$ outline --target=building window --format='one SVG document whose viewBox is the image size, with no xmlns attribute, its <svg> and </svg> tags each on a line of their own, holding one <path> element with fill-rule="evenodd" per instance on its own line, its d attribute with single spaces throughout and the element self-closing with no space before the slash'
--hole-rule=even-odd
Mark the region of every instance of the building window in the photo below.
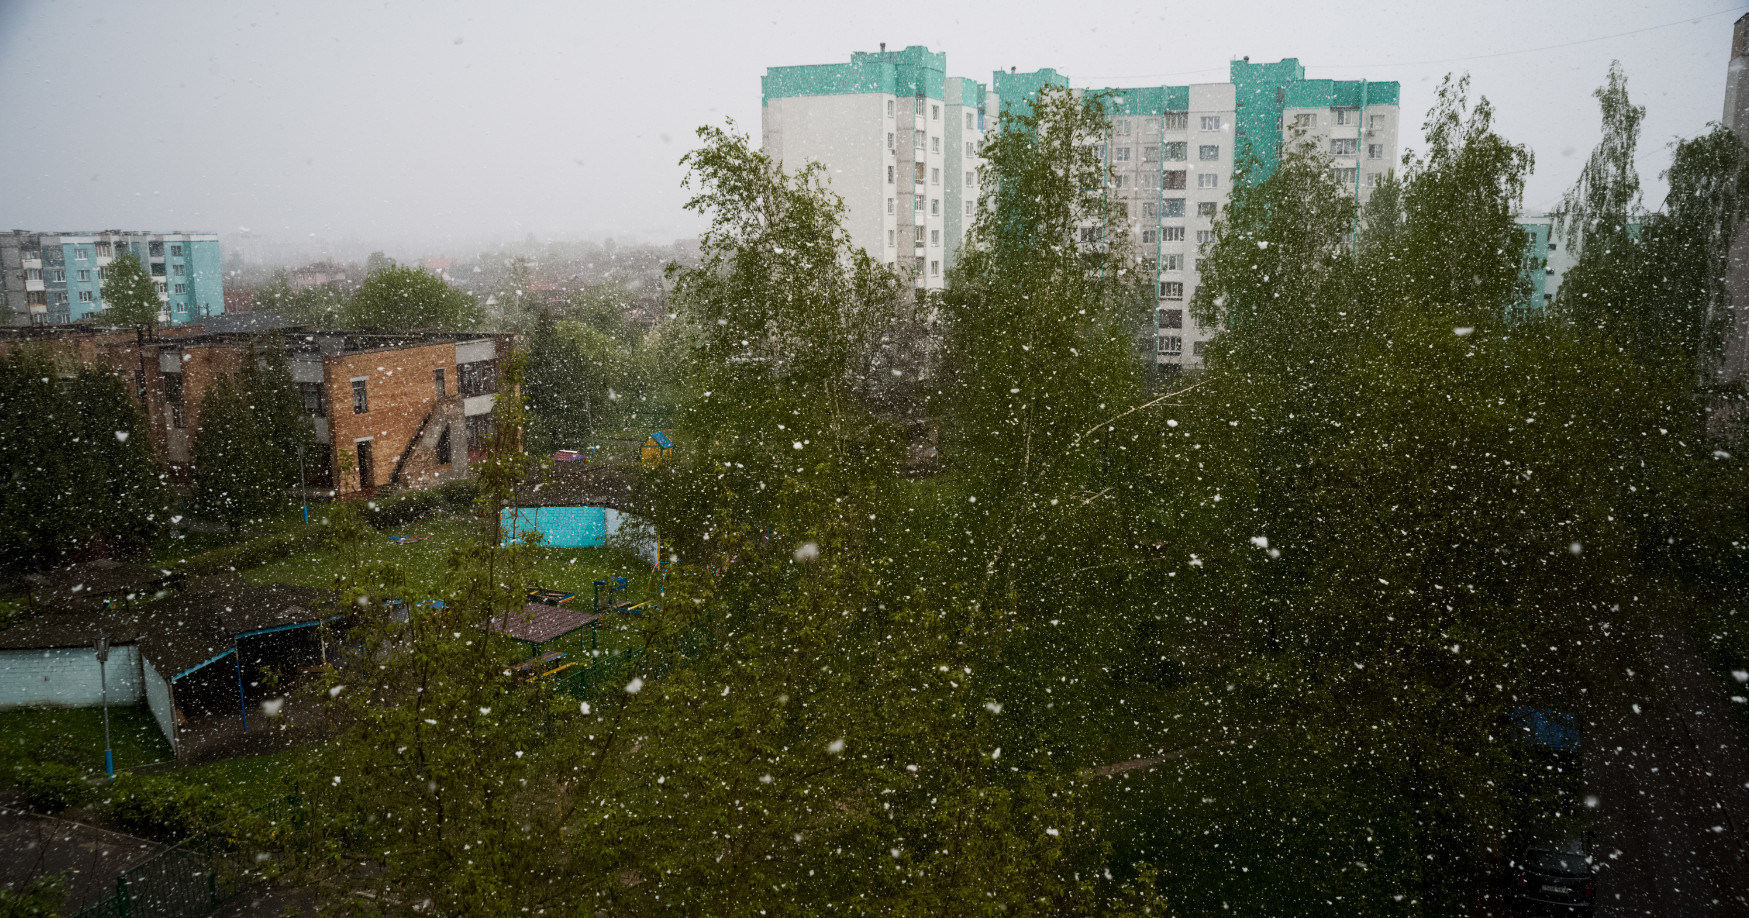
<svg viewBox="0 0 1749 918">
<path fill-rule="evenodd" d="M 1158 238 L 1158 230 L 1150 229 L 1145 229 L 1142 233 L 1142 240 L 1143 244 L 1157 244 Z"/>
<path fill-rule="evenodd" d="M 971 186 L 975 184 L 975 173 L 972 171 L 965 172 L 964 185 L 969 188 Z"/>
<path fill-rule="evenodd" d="M 78 279 L 82 282 L 89 282 L 91 279 L 91 271 L 87 269 L 78 270 Z"/>
<path fill-rule="evenodd" d="M 1198 174 L 1198 188 L 1218 188 L 1218 174 L 1214 173 L 1204 172 Z"/>
<path fill-rule="evenodd" d="M 895 199 L 889 197 L 887 200 L 887 214 L 895 214 Z"/>
<path fill-rule="evenodd" d="M 1167 190 L 1181 190 L 1186 188 L 1186 178 L 1187 174 L 1185 170 L 1169 170 L 1162 173 L 1163 183 L 1163 188 Z"/>
<path fill-rule="evenodd" d="M 375 485 L 373 448 L 371 440 L 363 440 L 355 443 L 357 459 L 356 467 L 358 476 L 359 489 L 367 491 L 373 489 Z"/>
<path fill-rule="evenodd" d="M 78 259 L 88 259 L 92 257 L 93 248 L 81 246 L 75 248 L 75 257 Z"/>
<path fill-rule="evenodd" d="M 887 244 L 889 248 L 896 246 L 896 230 L 888 229 L 888 242 Z"/>
<path fill-rule="evenodd" d="M 1356 155 L 1358 148 L 1358 140 L 1354 138 L 1332 138 L 1330 149 L 1331 155 Z"/>
<path fill-rule="evenodd" d="M 183 381 L 180 373 L 161 373 L 162 387 L 165 399 L 170 402 L 180 403 L 183 399 Z"/>
<path fill-rule="evenodd" d="M 914 132 L 914 148 L 918 150 L 923 150 L 926 146 L 926 142 L 925 135 L 920 132 Z"/>
<path fill-rule="evenodd" d="M 1382 178 L 1382 173 L 1369 173 L 1366 177 L 1366 184 L 1368 188 L 1376 188 L 1379 184 Z"/>
<path fill-rule="evenodd" d="M 1358 170 L 1355 166 L 1345 168 L 1335 168 L 1331 170 L 1333 179 L 1339 184 L 1347 186 L 1351 186 L 1356 184 L 1358 180 Z"/>
<path fill-rule="evenodd" d="M 1181 329 L 1183 325 L 1183 309 L 1162 309 L 1157 311 L 1158 323 L 1158 328 L 1165 329 Z"/>
<path fill-rule="evenodd" d="M 183 246 L 179 244 L 173 244 L 171 247 L 171 257 L 181 257 L 183 254 Z"/>
<path fill-rule="evenodd" d="M 152 262 L 150 270 L 151 275 L 161 277 L 166 275 L 166 268 L 163 262 Z"/>
<path fill-rule="evenodd" d="M 89 291 L 80 291 L 78 295 L 79 302 L 84 303 L 91 303 L 93 300 L 93 294 Z"/>
<path fill-rule="evenodd" d="M 492 416 L 488 414 L 467 416 L 465 423 L 468 447 L 471 450 L 485 450 L 495 431 Z"/>
<path fill-rule="evenodd" d="M 940 230 L 931 230 L 930 234 L 931 246 L 940 246 Z"/>
<path fill-rule="evenodd" d="M 930 261 L 930 274 L 933 276 L 939 276 L 940 272 L 940 261 Z"/>
<path fill-rule="evenodd" d="M 1146 145 L 1142 148 L 1144 153 L 1143 162 L 1155 162 L 1159 161 L 1160 149 L 1158 145 Z"/>
<path fill-rule="evenodd" d="M 434 368 L 434 388 L 436 396 L 440 398 L 447 396 L 446 377 L 446 372 L 443 367 Z"/>
<path fill-rule="evenodd" d="M 969 216 L 973 215 L 974 209 L 974 202 L 969 199 L 964 202 L 965 215 Z"/>
<path fill-rule="evenodd" d="M 939 199 L 931 199 L 931 213 L 938 216 L 940 212 L 940 203 Z"/>
<path fill-rule="evenodd" d="M 96 244 L 96 252 L 98 257 L 110 257 L 112 253 L 112 247 L 110 242 L 100 242 Z"/>
<path fill-rule="evenodd" d="M 974 130 L 974 114 L 968 111 L 965 115 L 965 130 Z"/>
<path fill-rule="evenodd" d="M 938 154 L 941 150 L 941 138 L 937 136 L 931 138 L 932 150 Z"/>
<path fill-rule="evenodd" d="M 966 142 L 965 156 L 969 158 L 976 156 L 973 143 L 969 141 Z"/>
<path fill-rule="evenodd" d="M 1126 162 L 1130 160 L 1130 148 L 1126 146 L 1114 148 L 1112 159 L 1116 162 Z"/>
<path fill-rule="evenodd" d="M 930 170 L 931 176 L 931 184 L 936 185 L 940 185 L 940 168 L 933 168 Z"/>
<path fill-rule="evenodd" d="M 308 416 L 323 417 L 327 415 L 324 384 L 317 382 L 298 383 L 304 411 Z"/>
<path fill-rule="evenodd" d="M 368 413 L 367 379 L 358 379 L 351 381 L 353 409 L 355 414 Z"/>
<path fill-rule="evenodd" d="M 921 214 L 926 208 L 925 197 L 921 195 L 916 195 L 914 198 L 914 211 Z"/>
<path fill-rule="evenodd" d="M 1085 244 L 1096 244 L 1103 240 L 1102 227 L 1083 227 L 1081 230 L 1081 241 Z"/>
<path fill-rule="evenodd" d="M 931 105 L 931 116 L 932 120 L 940 120 L 940 105 Z"/>
<path fill-rule="evenodd" d="M 1187 157 L 1187 142 L 1178 141 L 1165 143 L 1162 148 L 1163 160 L 1170 162 L 1178 162 L 1185 161 Z"/>
<path fill-rule="evenodd" d="M 914 184 L 919 185 L 924 184 L 926 176 L 926 166 L 923 162 L 914 163 Z"/>
<path fill-rule="evenodd" d="M 179 263 L 172 266 L 172 275 L 180 277 L 180 276 L 184 276 L 185 265 Z"/>
<path fill-rule="evenodd" d="M 1187 128 L 1188 122 L 1188 112 L 1169 112 L 1164 115 L 1163 126 L 1165 130 L 1183 130 Z"/>
<path fill-rule="evenodd" d="M 1197 207 L 1197 215 L 1200 217 L 1213 218 L 1217 215 L 1218 207 L 1217 202 L 1198 202 Z"/>
<path fill-rule="evenodd" d="M 449 465 L 452 461 L 452 452 L 451 431 L 449 426 L 445 425 L 440 433 L 436 446 L 436 464 L 441 465 Z"/>
<path fill-rule="evenodd" d="M 895 101 L 889 98 L 886 102 L 886 115 L 890 118 L 894 116 L 895 108 Z"/>
<path fill-rule="evenodd" d="M 1185 216 L 1185 198 L 1166 198 L 1161 201 L 1162 209 L 1161 216 L 1167 218 L 1181 218 Z"/>
<path fill-rule="evenodd" d="M 1220 147 L 1217 145 L 1199 145 L 1199 159 L 1203 161 L 1211 161 L 1220 159 Z"/>
<path fill-rule="evenodd" d="M 152 241 L 148 243 L 148 257 L 163 257 L 163 243 L 160 241 Z"/>
<path fill-rule="evenodd" d="M 1168 226 L 1162 228 L 1162 233 L 1161 237 L 1163 242 L 1182 242 L 1184 238 L 1184 226 Z"/>
<path fill-rule="evenodd" d="M 1215 241 L 1215 235 L 1213 231 L 1207 230 L 1199 230 L 1196 234 L 1196 241 L 1198 245 L 1211 244 Z"/>
<path fill-rule="evenodd" d="M 1206 342 L 1204 341 L 1195 341 L 1193 344 L 1193 356 L 1200 358 L 1203 356 Z"/>
<path fill-rule="evenodd" d="M 887 145 L 890 153 L 896 151 L 895 140 L 895 136 L 893 132 L 888 132 L 887 137 Z"/>
<path fill-rule="evenodd" d="M 61 268 L 51 269 L 49 280 L 53 282 L 61 283 L 65 282 L 65 270 Z"/>
<path fill-rule="evenodd" d="M 174 285 L 173 292 L 177 294 L 186 294 L 186 284 L 182 283 L 178 283 Z"/>
<path fill-rule="evenodd" d="M 1148 201 L 1142 203 L 1142 216 L 1147 217 L 1158 217 L 1158 207 L 1157 202 Z"/>
<path fill-rule="evenodd" d="M 186 417 L 184 405 L 177 403 L 170 405 L 172 426 L 177 429 L 184 429 L 186 426 Z"/>
<path fill-rule="evenodd" d="M 1162 256 L 1162 270 L 1178 272 L 1183 270 L 1183 260 L 1184 256 L 1180 253 L 1169 253 Z"/>
<path fill-rule="evenodd" d="M 1296 129 L 1305 130 L 1315 129 L 1317 122 L 1317 115 L 1308 113 L 1306 114 L 1299 114 L 1294 117 L 1294 125 Z"/>
<path fill-rule="evenodd" d="M 475 396 L 495 393 L 497 389 L 497 361 L 493 359 L 458 365 L 458 393 L 464 396 Z"/>
<path fill-rule="evenodd" d="M 1160 336 L 1158 339 L 1158 351 L 1162 354 L 1174 355 L 1182 352 L 1182 336 Z"/>
<path fill-rule="evenodd" d="M 1220 116 L 1216 115 L 1205 115 L 1200 117 L 1200 131 L 1220 131 Z"/>
<path fill-rule="evenodd" d="M 1127 184 L 1128 176 L 1123 174 L 1117 174 L 1112 177 L 1113 187 L 1117 189 L 1121 189 L 1125 188 Z"/>
<path fill-rule="evenodd" d="M 42 276 L 41 269 L 37 268 L 27 268 L 25 271 L 25 278 L 27 281 L 32 280 L 42 281 Z"/>
<path fill-rule="evenodd" d="M 1381 144 L 1369 144 L 1367 148 L 1367 158 L 1376 160 L 1383 158 L 1384 146 Z"/>
<path fill-rule="evenodd" d="M 1183 300 L 1183 283 L 1178 281 L 1166 281 L 1160 283 L 1160 295 L 1162 299 L 1173 300 Z"/>
</svg>

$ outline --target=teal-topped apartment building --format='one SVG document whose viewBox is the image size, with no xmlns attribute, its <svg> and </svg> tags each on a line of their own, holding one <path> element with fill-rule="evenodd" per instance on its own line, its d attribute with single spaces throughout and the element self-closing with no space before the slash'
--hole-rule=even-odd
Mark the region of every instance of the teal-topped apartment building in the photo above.
<svg viewBox="0 0 1749 918">
<path fill-rule="evenodd" d="M 183 232 L 155 233 L 112 230 L 96 232 L 41 233 L 14 230 L 0 235 L 0 276 L 7 308 L 4 320 L 13 325 L 60 324 L 88 320 L 102 324 L 104 305 L 102 290 L 107 268 L 115 257 L 133 254 L 149 272 L 159 295 L 161 323 L 183 325 L 224 311 L 222 261 L 217 234 Z"/>
<path fill-rule="evenodd" d="M 1267 175 L 1290 144 L 1303 144 L 1329 158 L 1332 175 L 1362 202 L 1398 159 L 1398 83 L 1309 79 L 1297 58 L 1271 63 L 1231 62 L 1229 82 L 1094 90 L 1111 94 L 1113 125 L 1105 153 L 1112 168 L 1112 192 L 1126 202 L 1134 237 L 1155 260 L 1159 301 L 1155 323 L 1156 361 L 1164 369 L 1196 367 L 1212 330 L 1186 321 L 1186 305 L 1198 283 L 1201 253 L 1226 202 L 1236 165 L 1251 159 Z M 910 274 L 920 289 L 939 289 L 977 205 L 981 140 L 1004 106 L 1025 105 L 1046 85 L 1070 87 L 1068 76 L 1048 68 L 1027 72 L 995 72 L 989 85 L 947 75 L 946 56 L 921 47 L 889 52 L 854 53 L 850 63 L 770 68 L 764 78 L 763 138 L 766 151 L 793 169 L 809 159 L 824 164 L 835 190 L 846 200 L 851 239 L 878 259 Z"/>
</svg>

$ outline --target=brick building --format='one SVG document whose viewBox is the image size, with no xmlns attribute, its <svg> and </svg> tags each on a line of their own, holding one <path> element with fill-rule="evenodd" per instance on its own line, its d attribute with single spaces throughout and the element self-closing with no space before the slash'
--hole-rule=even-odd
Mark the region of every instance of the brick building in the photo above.
<svg viewBox="0 0 1749 918">
<path fill-rule="evenodd" d="M 40 348 L 65 374 L 80 366 L 105 366 L 120 374 L 143 403 L 154 452 L 176 472 L 187 473 L 205 395 L 217 378 L 238 374 L 251 353 L 268 347 L 283 351 L 325 455 L 310 457 L 309 480 L 343 497 L 374 492 L 379 488 L 416 489 L 465 478 L 471 458 L 491 431 L 491 413 L 497 390 L 498 362 L 512 347 L 513 336 L 423 332 L 400 334 L 314 331 L 292 328 L 257 334 L 208 332 L 195 325 L 147 337 L 135 332 L 64 327 L 13 329 L 0 333 L 0 354 L 27 347 Z"/>
</svg>

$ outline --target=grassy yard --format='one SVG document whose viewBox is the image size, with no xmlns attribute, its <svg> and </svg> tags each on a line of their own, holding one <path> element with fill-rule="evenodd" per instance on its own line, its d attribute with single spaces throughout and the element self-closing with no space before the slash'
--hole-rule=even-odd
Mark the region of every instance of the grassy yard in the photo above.
<svg viewBox="0 0 1749 918">
<path fill-rule="evenodd" d="M 103 716 L 101 708 L 38 708 L 0 712 L 0 782 L 11 785 L 13 767 L 18 764 L 52 762 L 83 768 L 94 773 L 102 772 L 104 743 Z M 117 771 L 172 759 L 171 748 L 145 706 L 111 706 L 110 711 L 110 734 Z"/>
</svg>

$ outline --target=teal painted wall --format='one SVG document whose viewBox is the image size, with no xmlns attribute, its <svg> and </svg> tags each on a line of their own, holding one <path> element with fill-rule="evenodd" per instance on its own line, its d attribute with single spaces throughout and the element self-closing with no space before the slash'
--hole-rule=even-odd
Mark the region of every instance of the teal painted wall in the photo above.
<svg viewBox="0 0 1749 918">
<path fill-rule="evenodd" d="M 908 96 L 920 95 L 943 101 L 946 72 L 946 53 L 930 52 L 925 46 L 911 46 L 901 51 L 853 53 L 850 63 L 793 66 L 769 68 L 762 78 L 763 101 L 768 104 L 771 99 L 805 96 L 874 93 Z"/>
<path fill-rule="evenodd" d="M 1049 85 L 1068 88 L 1070 79 L 1050 68 L 1044 68 L 1036 71 L 1025 73 L 1014 73 L 994 71 L 990 88 L 997 94 L 1003 111 L 1014 108 L 1017 114 L 1023 114 L 1030 111 L 1032 101 L 1044 86 Z"/>
</svg>

